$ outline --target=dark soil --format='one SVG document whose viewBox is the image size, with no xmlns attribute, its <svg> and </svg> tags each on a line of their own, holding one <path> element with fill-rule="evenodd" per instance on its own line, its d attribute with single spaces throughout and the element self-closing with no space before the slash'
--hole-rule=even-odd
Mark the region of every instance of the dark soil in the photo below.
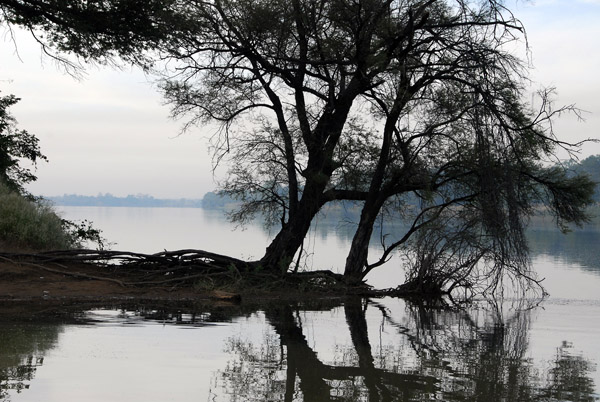
<svg viewBox="0 0 600 402">
<path fill-rule="evenodd" d="M 186 288 L 171 289 L 167 287 L 142 287 L 122 286 L 115 282 L 107 280 L 89 279 L 84 276 L 106 276 L 103 267 L 86 264 L 69 265 L 60 269 L 71 272 L 76 275 L 69 275 L 49 271 L 44 268 L 56 269 L 56 267 L 47 267 L 40 264 L 33 265 L 2 261 L 0 265 L 0 298 L 5 300 L 16 299 L 22 300 L 33 299 L 124 299 L 132 298 L 149 299 L 168 299 L 172 298 L 183 299 L 193 298 L 206 299 L 222 296 L 231 296 L 217 291 L 198 291 L 190 287 Z"/>
</svg>

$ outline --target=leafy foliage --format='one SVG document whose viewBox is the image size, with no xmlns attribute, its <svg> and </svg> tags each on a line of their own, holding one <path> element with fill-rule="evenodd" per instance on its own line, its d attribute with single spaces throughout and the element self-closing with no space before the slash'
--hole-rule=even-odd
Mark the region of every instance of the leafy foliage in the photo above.
<svg viewBox="0 0 600 402">
<path fill-rule="evenodd" d="M 24 192 L 24 185 L 36 180 L 36 176 L 29 169 L 19 165 L 22 159 L 29 161 L 35 165 L 39 160 L 47 161 L 47 159 L 41 152 L 39 146 L 37 137 L 24 130 L 17 129 L 15 118 L 9 113 L 8 109 L 20 100 L 12 95 L 0 97 L 0 181 L 4 182 L 11 190 L 16 191 L 20 193 Z"/>
</svg>

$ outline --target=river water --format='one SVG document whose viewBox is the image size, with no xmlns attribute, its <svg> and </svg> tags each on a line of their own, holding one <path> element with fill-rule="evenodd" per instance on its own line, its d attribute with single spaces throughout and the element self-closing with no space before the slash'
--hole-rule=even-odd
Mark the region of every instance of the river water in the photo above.
<svg viewBox="0 0 600 402">
<path fill-rule="evenodd" d="M 592 401 L 600 399 L 600 251 L 600 230 L 594 225 L 564 236 L 546 224 L 533 225 L 529 232 L 533 266 L 539 272 L 550 295 L 544 300 L 512 299 L 501 302 L 480 301 L 464 309 L 447 309 L 390 298 L 371 300 L 349 298 L 341 302 L 308 301 L 298 304 L 273 303 L 262 305 L 227 306 L 122 304 L 91 309 L 81 306 L 67 310 L 38 306 L 19 319 L 0 313 L 0 400 L 11 401 L 453 401 Z M 112 248 L 152 253 L 164 249 L 199 248 L 249 259 L 261 256 L 270 234 L 257 225 L 233 232 L 219 212 L 196 209 L 176 209 L 63 207 L 64 216 L 71 219 L 86 218 L 93 220 L 109 240 L 118 243 Z M 324 223 L 309 235 L 307 264 L 339 271 L 350 240 L 348 227 Z M 391 287 L 403 281 L 402 265 L 394 260 L 368 280 L 376 287 Z"/>
</svg>

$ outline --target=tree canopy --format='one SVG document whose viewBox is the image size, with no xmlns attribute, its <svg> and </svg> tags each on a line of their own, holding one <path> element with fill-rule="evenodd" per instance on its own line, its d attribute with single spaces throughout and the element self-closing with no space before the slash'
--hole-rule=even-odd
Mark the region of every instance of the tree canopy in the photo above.
<svg viewBox="0 0 600 402">
<path fill-rule="evenodd" d="M 28 30 L 41 45 L 46 53 L 64 63 L 64 67 L 76 67 L 68 58 L 68 54 L 74 54 L 86 61 L 92 61 L 104 63 L 111 62 L 119 59 L 146 67 L 151 67 L 149 52 L 155 49 L 161 41 L 167 41 L 180 29 L 184 29 L 187 23 L 184 14 L 177 13 L 178 7 L 177 2 L 172 0 L 78 0 L 74 1 L 52 0 L 0 0 L 0 24 L 9 27 L 16 26 Z"/>
</svg>

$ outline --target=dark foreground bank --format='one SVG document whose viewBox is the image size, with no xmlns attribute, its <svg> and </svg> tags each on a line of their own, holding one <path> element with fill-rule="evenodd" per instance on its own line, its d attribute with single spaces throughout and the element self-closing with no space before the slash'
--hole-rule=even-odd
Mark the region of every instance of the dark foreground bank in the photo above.
<svg viewBox="0 0 600 402">
<path fill-rule="evenodd" d="M 290 273 L 279 275 L 264 273 L 241 273 L 232 267 L 224 272 L 221 268 L 209 271 L 183 266 L 169 266 L 159 269 L 149 263 L 130 265 L 126 263 L 114 264 L 98 261 L 94 263 L 78 261 L 77 259 L 53 258 L 46 255 L 32 254 L 0 253 L 0 300 L 29 301 L 94 302 L 126 300 L 145 301 L 197 301 L 238 303 L 242 301 L 265 300 L 303 300 L 343 298 L 349 295 L 370 297 L 399 296 L 398 291 L 393 289 L 377 290 L 367 285 L 349 285 L 344 282 L 342 276 L 329 271 Z"/>
</svg>

